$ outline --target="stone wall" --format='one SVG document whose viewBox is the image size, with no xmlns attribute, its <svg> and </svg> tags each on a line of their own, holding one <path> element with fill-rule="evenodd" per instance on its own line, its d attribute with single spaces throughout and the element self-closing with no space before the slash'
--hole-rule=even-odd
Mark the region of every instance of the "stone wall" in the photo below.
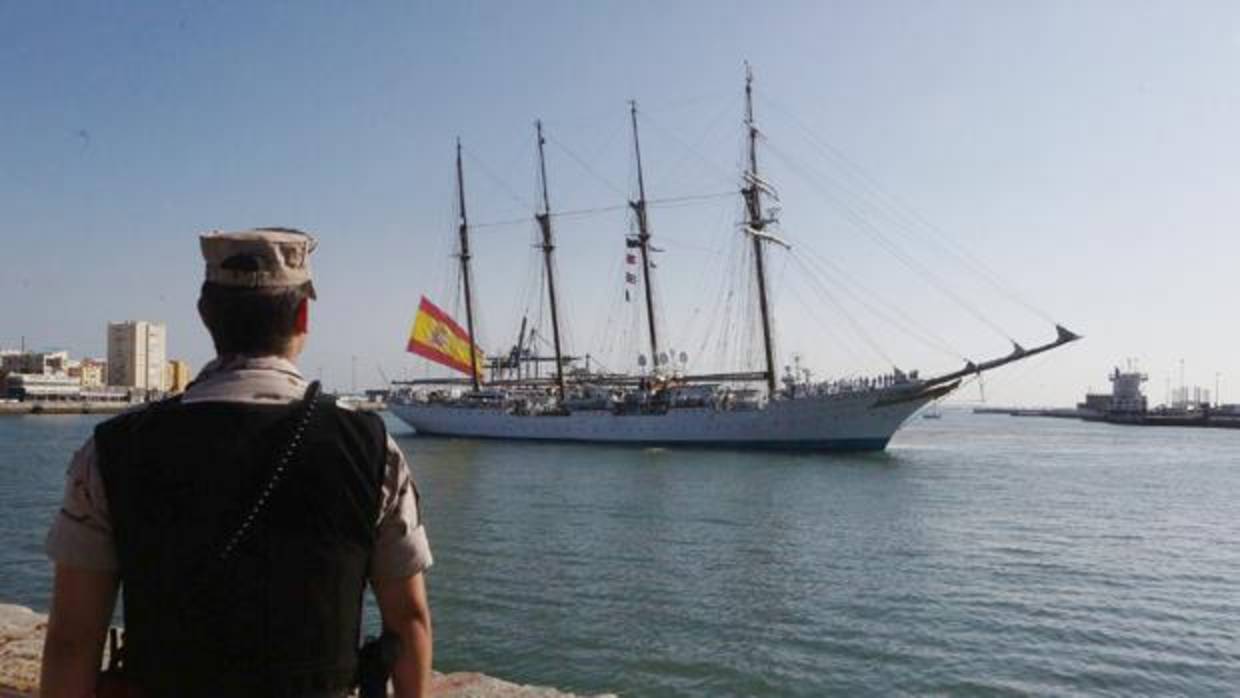
<svg viewBox="0 0 1240 698">
<path fill-rule="evenodd" d="M 0 698 L 32 698 L 37 695 L 40 662 L 47 617 L 20 606 L 0 604 Z M 448 674 L 435 673 L 431 693 L 438 698 L 574 698 L 570 695 L 551 688 L 517 685 L 475 672 L 459 672 Z M 600 695 L 596 698 L 615 698 Z"/>
</svg>

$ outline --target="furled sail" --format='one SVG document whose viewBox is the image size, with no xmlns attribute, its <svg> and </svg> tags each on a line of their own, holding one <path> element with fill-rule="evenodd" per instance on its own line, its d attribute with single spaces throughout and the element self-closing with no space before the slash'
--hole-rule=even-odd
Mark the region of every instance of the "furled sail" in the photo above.
<svg viewBox="0 0 1240 698">
<path fill-rule="evenodd" d="M 482 359 L 485 355 L 481 348 L 472 343 L 469 333 L 465 330 L 444 311 L 422 296 L 407 345 L 408 351 L 467 375 L 475 373 L 474 356 L 478 358 L 477 373 L 481 378 Z"/>
</svg>

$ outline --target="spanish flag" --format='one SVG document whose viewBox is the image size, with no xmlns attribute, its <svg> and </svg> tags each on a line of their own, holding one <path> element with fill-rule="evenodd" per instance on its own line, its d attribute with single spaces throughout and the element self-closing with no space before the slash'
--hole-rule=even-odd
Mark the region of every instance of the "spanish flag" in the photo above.
<svg viewBox="0 0 1240 698">
<path fill-rule="evenodd" d="M 423 296 L 416 315 L 407 346 L 408 351 L 468 375 L 472 373 L 470 346 L 471 342 L 470 335 L 453 320 L 450 316 Z M 485 354 L 481 348 L 474 345 L 478 366 L 479 378 Z"/>
</svg>

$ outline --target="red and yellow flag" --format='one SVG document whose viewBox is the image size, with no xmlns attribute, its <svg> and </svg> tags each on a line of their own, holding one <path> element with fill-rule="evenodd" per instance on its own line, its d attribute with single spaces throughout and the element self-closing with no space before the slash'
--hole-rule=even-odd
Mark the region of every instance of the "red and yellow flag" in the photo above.
<svg viewBox="0 0 1240 698">
<path fill-rule="evenodd" d="M 446 313 L 422 296 L 407 345 L 408 351 L 468 375 L 473 372 L 471 360 L 471 339 L 469 334 Z M 485 353 L 480 348 L 474 345 L 478 366 L 478 373 L 481 378 Z"/>
</svg>

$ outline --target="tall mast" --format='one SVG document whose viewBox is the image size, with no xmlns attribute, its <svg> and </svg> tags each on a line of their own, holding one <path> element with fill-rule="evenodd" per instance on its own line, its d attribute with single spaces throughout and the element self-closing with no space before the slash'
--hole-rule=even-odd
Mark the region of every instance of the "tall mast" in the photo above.
<svg viewBox="0 0 1240 698">
<path fill-rule="evenodd" d="M 541 120 L 537 120 L 536 126 L 543 205 L 543 210 L 535 216 L 541 230 L 545 265 L 551 314 L 555 357 L 556 381 L 561 400 L 566 397 L 562 361 L 557 302 L 554 280 L 553 255 L 554 246 L 553 241 L 544 148 L 545 140 L 543 136 Z"/>
<path fill-rule="evenodd" d="M 746 104 L 745 122 L 748 132 L 748 166 L 742 193 L 746 206 L 747 218 L 746 225 L 753 242 L 756 276 L 758 287 L 766 366 L 765 376 L 770 396 L 774 397 L 776 390 L 776 373 L 767 288 L 764 263 L 764 236 L 762 232 L 769 221 L 764 218 L 761 205 L 761 180 L 758 175 L 756 145 L 759 132 L 754 121 L 752 94 L 753 74 L 746 62 L 745 98 Z"/>
<path fill-rule="evenodd" d="M 650 236 L 647 214 L 647 205 L 644 187 L 640 146 L 636 114 L 637 109 L 635 100 L 630 102 L 630 108 L 635 155 L 637 168 L 638 200 L 628 202 L 636 214 L 639 233 L 638 238 L 642 261 L 643 279 L 648 323 L 652 365 L 657 369 L 659 362 L 659 352 L 651 275 L 650 253 L 649 244 Z"/>
<path fill-rule="evenodd" d="M 462 152 L 460 139 L 458 137 L 456 151 L 456 168 L 459 203 L 459 213 L 458 226 L 460 250 L 459 256 L 465 300 L 467 327 L 470 339 L 471 375 L 472 386 L 475 392 L 480 389 L 479 377 L 479 359 L 477 355 L 471 287 L 470 253 L 469 249 L 468 228 L 463 177 Z"/>
</svg>

